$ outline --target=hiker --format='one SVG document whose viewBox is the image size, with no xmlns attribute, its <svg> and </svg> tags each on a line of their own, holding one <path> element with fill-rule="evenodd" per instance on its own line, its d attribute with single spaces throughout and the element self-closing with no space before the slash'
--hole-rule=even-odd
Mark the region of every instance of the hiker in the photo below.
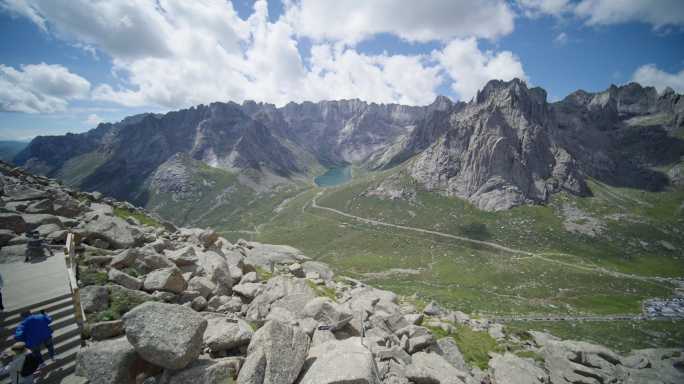
<svg viewBox="0 0 684 384">
<path fill-rule="evenodd" d="M 26 252 L 25 262 L 30 262 L 33 258 L 46 256 L 42 250 L 46 250 L 52 257 L 54 254 L 50 247 L 41 239 L 38 231 L 27 232 L 28 242 Z"/>
<path fill-rule="evenodd" d="M 50 326 L 52 319 L 43 311 L 38 314 L 33 314 L 29 311 L 25 311 L 21 313 L 22 321 L 15 331 L 15 340 L 24 342 L 26 346 L 33 354 L 39 362 L 41 368 L 45 366 L 44 360 L 41 353 L 42 346 L 45 345 L 48 351 L 49 360 L 54 361 L 55 352 L 52 339 L 52 330 Z"/>
<path fill-rule="evenodd" d="M 12 384 L 34 384 L 34 374 L 38 369 L 39 363 L 33 354 L 29 353 L 24 342 L 17 342 L 11 346 L 10 349 L 2 354 L 2 366 L 0 369 L 0 375 L 9 374 L 10 382 Z"/>
<path fill-rule="evenodd" d="M 4 311 L 4 307 L 2 293 L 2 289 L 4 286 L 4 282 L 2 278 L 2 276 L 0 273 L 0 312 L 2 312 Z"/>
</svg>

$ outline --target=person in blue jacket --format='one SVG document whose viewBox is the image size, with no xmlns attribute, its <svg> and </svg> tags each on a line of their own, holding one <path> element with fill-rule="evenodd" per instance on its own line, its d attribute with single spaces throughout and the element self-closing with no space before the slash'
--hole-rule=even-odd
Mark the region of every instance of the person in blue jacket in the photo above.
<svg viewBox="0 0 684 384">
<path fill-rule="evenodd" d="M 54 360 L 55 353 L 52 338 L 52 330 L 50 326 L 52 322 L 52 318 L 43 311 L 38 314 L 33 314 L 29 311 L 21 312 L 22 321 L 15 331 L 15 339 L 25 343 L 28 348 L 40 363 L 41 367 L 45 365 L 42 356 L 41 349 L 44 344 L 48 351 L 49 359 Z"/>
</svg>

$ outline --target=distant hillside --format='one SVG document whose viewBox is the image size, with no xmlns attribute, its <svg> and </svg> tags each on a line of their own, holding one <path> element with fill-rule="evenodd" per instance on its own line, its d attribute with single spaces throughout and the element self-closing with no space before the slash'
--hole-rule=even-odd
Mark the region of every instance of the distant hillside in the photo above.
<svg viewBox="0 0 684 384">
<path fill-rule="evenodd" d="M 25 147 L 29 145 L 29 141 L 0 141 L 0 160 L 11 162 L 18 153 L 22 151 Z"/>
</svg>

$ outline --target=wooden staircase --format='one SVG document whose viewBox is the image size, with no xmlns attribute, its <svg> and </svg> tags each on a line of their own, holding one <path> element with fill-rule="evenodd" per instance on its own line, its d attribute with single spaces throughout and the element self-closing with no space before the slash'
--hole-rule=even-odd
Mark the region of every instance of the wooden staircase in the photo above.
<svg viewBox="0 0 684 384">
<path fill-rule="evenodd" d="M 50 364 L 46 367 L 45 372 L 35 383 L 60 383 L 62 379 L 74 372 L 76 355 L 81 346 L 81 332 L 76 320 L 72 295 L 67 294 L 58 297 L 0 314 L 2 325 L 0 336 L 2 340 L 1 346 L 3 350 L 7 349 L 15 342 L 14 333 L 21 320 L 20 313 L 26 310 L 36 313 L 43 309 L 53 320 L 51 326 L 53 330 L 53 341 L 55 349 L 55 362 Z M 0 376 L 2 382 L 8 382 L 8 375 Z M 47 349 L 42 349 L 43 356 L 47 361 Z"/>
</svg>

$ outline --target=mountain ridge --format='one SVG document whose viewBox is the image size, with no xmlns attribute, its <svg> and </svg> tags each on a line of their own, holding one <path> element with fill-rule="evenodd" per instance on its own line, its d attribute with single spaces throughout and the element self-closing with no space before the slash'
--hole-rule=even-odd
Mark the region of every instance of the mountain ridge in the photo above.
<svg viewBox="0 0 684 384">
<path fill-rule="evenodd" d="M 677 163 L 684 154 L 684 143 L 679 136 L 684 129 L 684 99 L 669 88 L 660 94 L 654 88 L 632 83 L 595 93 L 580 90 L 555 103 L 547 103 L 545 90 L 538 87 L 529 88 L 523 80 L 515 79 L 509 81 L 493 80 L 487 83 L 471 102 L 453 102 L 442 95 L 425 107 L 369 103 L 357 99 L 349 100 L 291 103 L 278 107 L 272 104 L 246 101 L 241 104 L 217 102 L 159 115 L 149 114 L 137 115 L 113 124 L 107 123 L 83 134 L 36 138 L 14 160 L 34 172 L 58 177 L 62 174 L 76 174 L 77 186 L 145 205 L 148 200 L 150 180 L 160 166 L 180 152 L 208 165 L 241 175 L 241 179 L 252 186 L 285 184 L 306 185 L 312 176 L 324 168 L 346 164 L 354 164 L 372 171 L 400 166 L 408 167 L 412 178 L 426 190 L 466 199 L 482 210 L 504 210 L 522 204 L 545 204 L 551 194 L 564 190 L 582 197 L 592 194 L 585 181 L 589 177 L 613 184 L 655 190 L 663 189 L 670 181 L 666 173 L 651 169 L 660 165 Z M 78 156 L 100 159 L 85 172 L 73 168 L 84 167 Z"/>
</svg>

